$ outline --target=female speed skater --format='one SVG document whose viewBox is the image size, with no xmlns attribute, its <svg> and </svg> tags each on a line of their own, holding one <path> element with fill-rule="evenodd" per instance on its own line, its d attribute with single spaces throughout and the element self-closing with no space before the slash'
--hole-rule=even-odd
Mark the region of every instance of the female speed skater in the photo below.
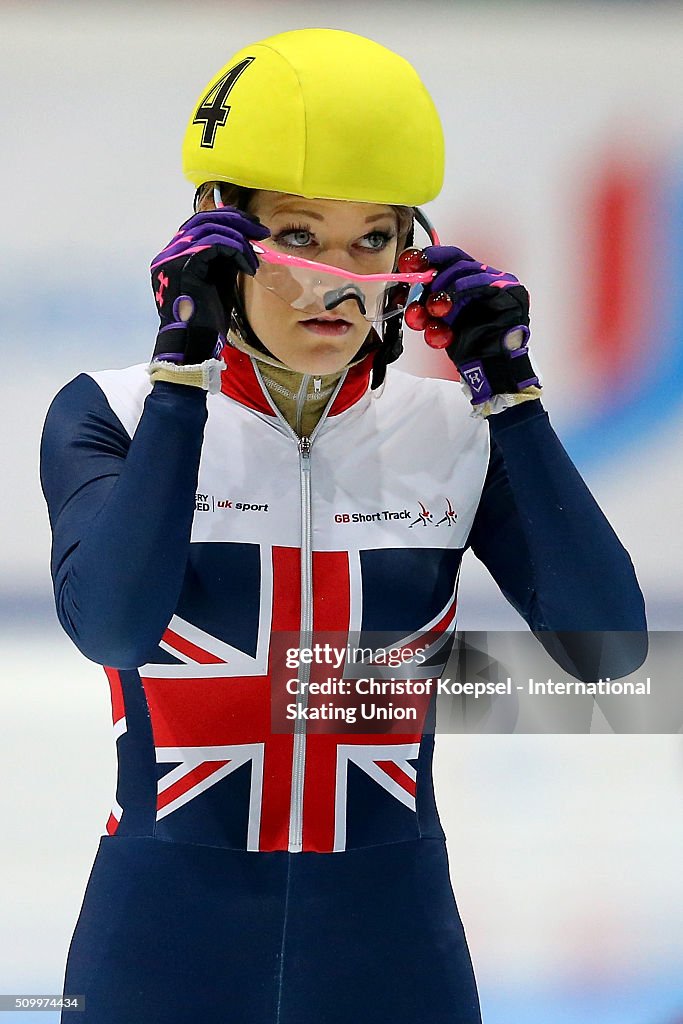
<svg viewBox="0 0 683 1024">
<path fill-rule="evenodd" d="M 40 471 L 53 533 L 52 570 L 59 621 L 82 653 L 105 668 L 111 691 L 118 760 L 116 800 L 96 855 L 68 955 L 64 993 L 85 995 L 84 1024 L 172 1024 L 223 1021 L 239 1024 L 477 1024 L 481 1019 L 475 977 L 449 877 L 447 851 L 432 789 L 430 707 L 414 731 L 317 730 L 306 716 L 312 687 L 301 685 L 294 698 L 295 726 L 276 727 L 282 646 L 303 652 L 297 682 L 312 683 L 329 669 L 302 658 L 315 638 L 329 636 L 411 651 L 421 637 L 424 665 L 410 664 L 409 675 L 438 676 L 448 657 L 461 559 L 470 547 L 552 656 L 581 678 L 632 673 L 646 656 L 646 615 L 632 563 L 551 427 L 531 358 L 528 293 L 518 279 L 442 242 L 420 206 L 438 195 L 444 176 L 444 139 L 435 106 L 410 63 L 371 40 L 334 29 L 306 29 L 283 33 L 242 49 L 210 80 L 191 112 L 183 146 L 183 172 L 196 188 L 194 212 L 150 264 L 160 326 L 150 363 L 77 375 L 54 399 L 45 422 Z M 454 362 L 462 382 L 412 376 L 393 365 L 401 354 L 403 317 Z M 351 681 L 358 666 L 349 658 L 336 675 Z M 599 651 L 576 638 L 605 633 Z"/>
</svg>

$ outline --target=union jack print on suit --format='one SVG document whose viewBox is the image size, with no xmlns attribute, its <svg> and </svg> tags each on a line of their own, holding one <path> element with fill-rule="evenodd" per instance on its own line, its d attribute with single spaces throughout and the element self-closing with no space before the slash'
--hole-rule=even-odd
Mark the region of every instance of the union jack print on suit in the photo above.
<svg viewBox="0 0 683 1024">
<path fill-rule="evenodd" d="M 160 645 L 160 659 L 139 669 L 151 726 L 157 770 L 156 814 L 152 832 L 160 838 L 201 842 L 255 851 L 288 850 L 293 780 L 294 734 L 272 729 L 273 695 L 277 686 L 284 701 L 284 680 L 297 673 L 284 669 L 279 652 L 283 635 L 296 647 L 300 626 L 300 554 L 297 548 L 261 547 L 255 650 L 245 651 L 191 620 L 187 609 L 172 618 Z M 347 663 L 334 674 L 337 679 L 367 676 L 426 678 L 441 675 L 455 621 L 455 581 L 457 561 L 452 550 L 403 551 L 405 588 L 380 585 L 386 552 L 313 552 L 313 638 L 334 636 L 336 647 L 351 638 L 372 639 L 392 626 L 391 650 L 425 649 L 425 664 L 394 667 L 370 663 Z M 416 802 L 423 724 L 429 701 L 423 700 L 414 733 L 388 727 L 376 732 L 322 731 L 307 723 L 303 783 L 303 851 L 333 852 L 371 843 L 374 830 L 383 842 L 419 836 Z M 426 586 L 418 586 L 410 558 L 418 559 Z M 120 692 L 120 674 L 109 669 L 112 694 Z M 109 832 L 116 832 L 122 813 L 110 817 Z"/>
</svg>

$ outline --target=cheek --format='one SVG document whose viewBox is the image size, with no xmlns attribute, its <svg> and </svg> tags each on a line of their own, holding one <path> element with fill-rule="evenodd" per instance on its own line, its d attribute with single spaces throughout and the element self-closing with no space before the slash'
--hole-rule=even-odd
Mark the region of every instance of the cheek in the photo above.
<svg viewBox="0 0 683 1024">
<path fill-rule="evenodd" d="M 290 308 L 272 292 L 260 286 L 250 277 L 243 277 L 242 293 L 243 303 L 247 318 L 252 327 L 266 345 L 267 343 L 263 333 L 268 331 L 269 325 L 276 325 L 280 327 L 284 324 L 291 312 Z"/>
</svg>

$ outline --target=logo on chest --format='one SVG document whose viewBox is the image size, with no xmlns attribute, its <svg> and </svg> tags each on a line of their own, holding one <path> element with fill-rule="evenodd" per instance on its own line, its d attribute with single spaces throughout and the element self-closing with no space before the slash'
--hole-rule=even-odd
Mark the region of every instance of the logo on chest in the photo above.
<svg viewBox="0 0 683 1024">
<path fill-rule="evenodd" d="M 243 500 L 237 500 L 230 498 L 220 497 L 210 494 L 205 494 L 197 492 L 195 499 L 195 510 L 199 512 L 232 511 L 240 513 L 250 512 L 251 513 L 267 513 L 269 510 L 269 503 L 256 503 Z"/>
<path fill-rule="evenodd" d="M 397 510 L 390 510 L 386 509 L 368 512 L 338 512 L 334 514 L 334 522 L 341 524 L 361 524 L 394 521 L 400 521 L 409 528 L 416 526 L 428 527 L 455 526 L 458 515 L 448 497 L 440 501 L 437 506 L 429 507 L 423 502 L 418 499 L 416 507 Z"/>
</svg>

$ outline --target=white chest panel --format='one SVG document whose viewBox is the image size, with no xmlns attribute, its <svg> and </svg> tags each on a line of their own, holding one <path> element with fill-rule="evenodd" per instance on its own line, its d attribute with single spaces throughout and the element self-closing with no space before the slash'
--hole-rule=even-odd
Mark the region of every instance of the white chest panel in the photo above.
<svg viewBox="0 0 683 1024">
<path fill-rule="evenodd" d="M 488 464 L 489 440 L 487 423 L 469 416 L 469 407 L 456 384 L 451 381 L 414 377 L 390 366 L 381 395 L 369 392 L 343 413 L 325 419 L 314 435 L 310 458 L 313 550 L 330 551 L 399 547 L 463 548 L 478 504 Z M 297 547 L 301 540 L 301 473 L 298 440 L 282 418 L 259 413 L 220 393 L 208 397 L 209 414 L 203 443 L 192 535 L 192 542 L 232 542 Z M 143 365 L 92 374 L 127 431 L 134 434 L 150 384 Z"/>
</svg>

